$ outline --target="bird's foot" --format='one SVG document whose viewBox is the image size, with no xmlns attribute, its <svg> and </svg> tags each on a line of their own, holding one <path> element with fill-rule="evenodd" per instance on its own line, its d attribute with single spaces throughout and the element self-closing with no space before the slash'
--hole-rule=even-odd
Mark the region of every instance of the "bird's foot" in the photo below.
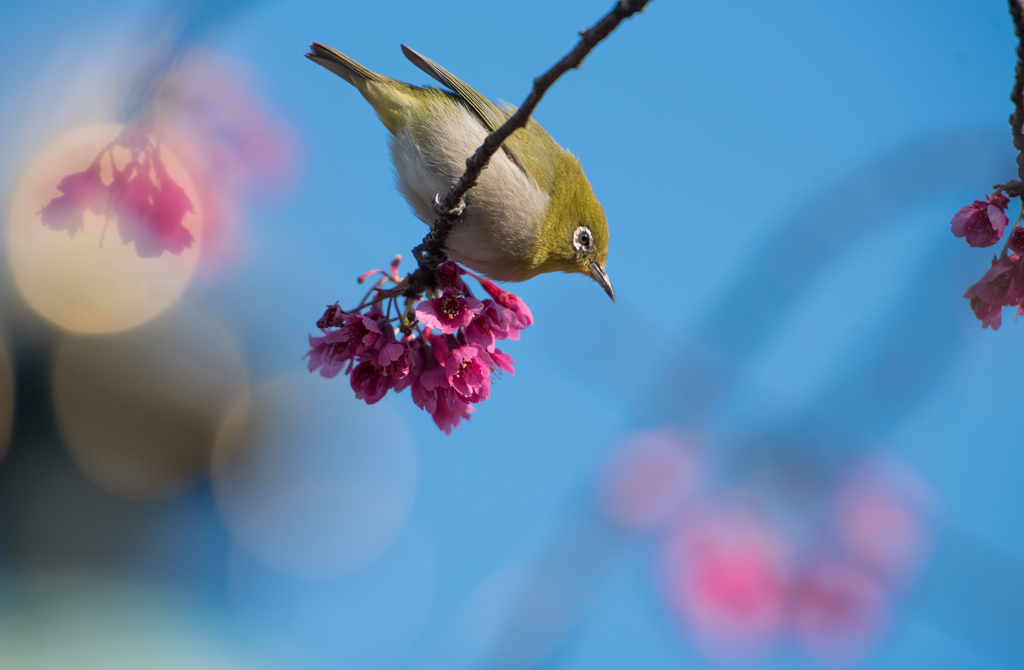
<svg viewBox="0 0 1024 670">
<path fill-rule="evenodd" d="M 465 209 L 465 205 L 464 201 L 460 201 L 456 206 L 450 209 L 441 201 L 440 197 L 436 193 L 432 205 L 434 211 L 438 216 L 449 219 L 456 219 L 462 215 Z"/>
</svg>

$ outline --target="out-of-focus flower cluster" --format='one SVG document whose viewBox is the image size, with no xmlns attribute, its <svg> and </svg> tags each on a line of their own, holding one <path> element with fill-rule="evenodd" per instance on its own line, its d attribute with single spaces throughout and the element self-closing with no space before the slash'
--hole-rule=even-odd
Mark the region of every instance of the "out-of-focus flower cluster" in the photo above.
<svg viewBox="0 0 1024 670">
<path fill-rule="evenodd" d="M 1019 216 L 1007 235 L 1006 242 L 999 256 L 993 258 L 991 266 L 978 282 L 969 287 L 964 295 L 983 328 L 998 329 L 1002 322 L 1002 307 L 1014 307 L 1018 317 L 1024 312 L 1024 231 Z M 978 200 L 960 209 L 951 221 L 951 230 L 956 237 L 964 238 L 971 247 L 989 247 L 1000 241 L 1009 223 L 1005 212 L 1011 199 L 1006 194 L 1020 195 L 1020 182 L 1010 182 L 1005 185 L 997 185 L 995 192 L 984 200 Z"/>
<path fill-rule="evenodd" d="M 64 231 L 71 239 L 84 229 L 84 215 L 86 210 L 105 217 L 107 226 L 114 219 L 123 245 L 134 243 L 139 257 L 160 257 L 165 251 L 178 255 L 194 243 L 194 235 L 182 224 L 185 214 L 196 211 L 185 190 L 171 178 L 160 156 L 160 147 L 145 133 L 127 126 L 122 134 L 102 150 L 85 170 L 66 175 L 57 186 L 62 195 L 54 198 L 38 211 L 42 224 L 56 231 Z M 119 168 L 114 153 L 116 148 L 126 149 L 130 157 Z M 104 182 L 102 175 L 102 161 L 108 160 L 112 177 L 109 183 Z"/>
<path fill-rule="evenodd" d="M 895 602 L 921 566 L 929 546 L 929 499 L 918 479 L 889 460 L 869 459 L 848 463 L 827 476 L 833 483 L 809 496 L 774 490 L 752 483 L 727 490 L 710 487 L 710 465 L 689 440 L 669 431 L 636 435 L 611 459 L 602 490 L 602 509 L 619 527 L 652 535 L 659 547 L 656 578 L 671 612 L 700 650 L 717 659 L 733 661 L 757 658 L 790 644 L 812 659 L 829 664 L 854 662 L 877 645 L 888 624 Z"/>
<path fill-rule="evenodd" d="M 197 204 L 203 214 L 203 235 L 199 269 L 205 277 L 212 278 L 235 270 L 246 248 L 246 203 L 283 194 L 294 181 L 300 164 L 297 134 L 285 117 L 261 94 L 248 68 L 218 53 L 204 49 L 193 49 L 177 68 L 161 81 L 152 98 L 151 107 L 155 129 L 175 156 L 181 159 L 197 190 Z"/>
<path fill-rule="evenodd" d="M 382 275 L 354 310 L 345 311 L 337 304 L 329 306 L 317 324 L 324 335 L 309 337 L 308 368 L 330 379 L 342 372 L 348 375 L 356 397 L 371 405 L 379 401 L 389 390 L 400 392 L 408 388 L 415 404 L 432 415 L 437 426 L 448 435 L 475 411 L 472 406 L 489 398 L 492 376 L 504 371 L 514 375 L 513 359 L 496 347 L 496 342 L 505 339 L 519 340 L 519 332 L 534 323 L 530 310 L 519 297 L 447 260 L 436 269 L 437 286 L 424 294 L 408 290 L 409 278 L 400 279 L 397 272 L 401 256 L 397 256 L 388 270 L 373 270 L 359 277 L 360 284 L 373 275 Z M 463 278 L 467 273 L 477 279 L 490 298 L 479 301 Z M 395 285 L 387 291 L 382 287 L 387 281 Z"/>
</svg>

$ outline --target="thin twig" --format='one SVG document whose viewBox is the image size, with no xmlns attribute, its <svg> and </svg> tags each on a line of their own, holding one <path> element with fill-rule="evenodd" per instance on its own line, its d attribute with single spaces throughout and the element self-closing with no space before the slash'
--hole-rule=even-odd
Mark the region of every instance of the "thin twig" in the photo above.
<svg viewBox="0 0 1024 670">
<path fill-rule="evenodd" d="M 435 285 L 434 271 L 447 257 L 443 250 L 449 233 L 460 217 L 463 197 L 476 183 L 479 176 L 491 158 L 500 148 L 502 144 L 515 130 L 525 127 L 531 115 L 548 89 L 565 73 L 581 66 L 586 56 L 624 20 L 644 9 L 650 0 L 619 0 L 613 9 L 589 29 L 580 32 L 580 40 L 575 48 L 545 73 L 535 79 L 532 90 L 522 105 L 504 124 L 486 137 L 483 143 L 466 162 L 466 171 L 440 202 L 439 213 L 431 230 L 420 245 L 412 251 L 420 268 L 411 276 L 410 290 Z"/>
</svg>

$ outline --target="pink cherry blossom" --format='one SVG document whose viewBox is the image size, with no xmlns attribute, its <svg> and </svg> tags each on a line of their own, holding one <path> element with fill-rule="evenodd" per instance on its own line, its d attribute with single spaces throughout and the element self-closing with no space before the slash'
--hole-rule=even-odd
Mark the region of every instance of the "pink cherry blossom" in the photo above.
<svg viewBox="0 0 1024 670">
<path fill-rule="evenodd" d="M 474 403 L 484 401 L 489 397 L 490 377 L 493 366 L 492 360 L 485 350 L 475 345 L 459 346 L 451 351 L 447 357 L 445 364 L 446 374 L 450 385 L 458 394 L 468 401 Z"/>
<path fill-rule="evenodd" d="M 978 319 L 982 321 L 982 328 L 990 327 L 995 331 L 1001 326 L 1001 306 L 1020 306 L 1024 300 L 1024 258 L 1012 253 L 1010 256 L 993 260 L 990 268 L 977 283 L 968 288 L 963 297 L 969 299 L 971 307 Z"/>
<path fill-rule="evenodd" d="M 473 318 L 483 309 L 483 303 L 469 296 L 462 297 L 455 294 L 446 292 L 437 298 L 425 301 L 416 306 L 415 311 L 418 320 L 428 327 L 435 328 L 445 334 L 454 334 L 458 329 L 469 325 Z"/>
<path fill-rule="evenodd" d="M 433 385 L 428 388 L 429 379 L 425 380 L 423 375 L 416 376 L 410 375 L 413 380 L 410 386 L 412 399 L 415 405 L 433 415 L 436 410 L 438 398 L 438 389 L 436 385 Z"/>
<path fill-rule="evenodd" d="M 411 391 L 414 404 L 432 415 L 436 410 L 439 392 L 446 390 L 450 387 L 445 369 L 442 364 L 439 364 L 429 342 L 421 339 L 416 347 L 411 349 L 410 360 L 411 358 L 410 375 L 414 380 L 411 385 Z"/>
<path fill-rule="evenodd" d="M 1021 257 L 1014 254 L 1008 257 L 993 261 L 992 266 L 975 286 L 978 297 L 990 304 L 1006 306 L 1018 305 L 1024 298 L 1024 266 L 1021 262 Z"/>
<path fill-rule="evenodd" d="M 343 334 L 339 331 L 332 331 L 322 336 L 309 336 L 310 351 L 306 355 L 309 359 L 308 368 L 311 373 L 319 369 L 321 376 L 325 378 L 333 378 L 341 371 L 345 363 L 352 359 L 352 355 L 348 353 L 348 348 L 343 340 Z"/>
<path fill-rule="evenodd" d="M 452 430 L 461 425 L 462 419 L 470 420 L 471 414 L 475 411 L 473 407 L 451 390 L 438 389 L 439 395 L 435 410 L 430 413 L 435 423 L 446 435 L 450 435 Z"/>
<path fill-rule="evenodd" d="M 347 313 L 342 316 L 344 324 L 341 329 L 345 341 L 350 343 L 353 348 L 352 356 L 360 356 L 370 351 L 375 351 L 379 340 L 382 344 L 382 331 L 377 321 L 369 316 L 356 313 Z"/>
<path fill-rule="evenodd" d="M 1008 206 L 1010 200 L 1001 192 L 997 192 L 987 197 L 987 201 L 976 200 L 970 205 L 962 207 L 952 219 L 951 228 L 953 235 L 965 239 L 971 247 L 986 247 L 995 244 L 1002 236 L 1008 220 L 1004 212 Z"/>
<path fill-rule="evenodd" d="M 386 367 L 392 363 L 398 361 L 405 353 L 405 347 L 399 343 L 393 341 L 383 345 L 378 353 L 378 366 Z"/>
<path fill-rule="evenodd" d="M 369 361 L 364 361 L 354 368 L 350 375 L 350 384 L 355 392 L 356 398 L 362 400 L 371 405 L 382 399 L 387 392 L 389 385 L 387 377 L 383 374 L 384 370 L 379 366 Z"/>
<path fill-rule="evenodd" d="M 1008 247 L 1011 252 L 1018 254 L 1024 255 L 1024 227 L 1019 226 L 1015 227 L 1010 235 L 1008 242 Z"/>
<path fill-rule="evenodd" d="M 331 327 L 338 327 L 344 325 L 344 321 L 343 317 L 345 313 L 337 302 L 333 305 L 328 305 L 323 316 L 317 322 L 317 327 L 323 331 Z"/>
<path fill-rule="evenodd" d="M 441 264 L 435 272 L 438 283 L 443 292 L 450 292 L 460 294 L 464 292 L 466 287 L 461 277 L 462 271 L 454 261 L 449 260 Z"/>
<path fill-rule="evenodd" d="M 389 384 L 394 385 L 405 378 L 409 374 L 408 348 L 406 343 L 401 343 L 394 340 L 394 336 L 390 328 L 384 331 L 385 337 L 381 338 L 382 345 L 377 353 L 376 362 L 382 369 L 382 374 L 389 378 Z M 372 355 L 367 356 L 372 359 Z"/>
<path fill-rule="evenodd" d="M 991 327 L 992 330 L 998 330 L 1001 325 L 1001 318 L 1002 306 L 990 304 L 978 297 L 976 291 L 976 285 L 969 288 L 963 297 L 970 299 L 970 306 L 978 320 L 982 321 L 982 329 Z"/>
<path fill-rule="evenodd" d="M 499 305 L 513 312 L 516 318 L 514 325 L 519 330 L 523 330 L 534 323 L 532 314 L 527 305 L 517 296 L 502 289 L 493 282 L 484 278 L 477 277 L 483 287 Z"/>
<path fill-rule="evenodd" d="M 493 351 L 488 352 L 491 359 L 494 363 L 497 369 L 506 372 L 514 376 L 515 372 L 513 366 L 515 361 L 509 355 L 496 348 L 495 347 Z"/>
<path fill-rule="evenodd" d="M 483 308 L 465 330 L 466 338 L 469 343 L 477 344 L 489 352 L 494 350 L 495 340 L 503 340 L 507 338 L 518 340 L 520 336 L 519 332 L 513 324 L 517 322 L 517 318 L 512 311 L 501 306 L 491 299 L 483 300 Z"/>
<path fill-rule="evenodd" d="M 402 342 L 404 349 L 404 355 L 389 365 L 388 375 L 392 377 L 392 388 L 397 394 L 417 383 L 420 370 L 418 364 L 421 354 L 415 346 L 418 338 L 410 336 Z"/>
<path fill-rule="evenodd" d="M 436 270 L 442 294 L 420 302 L 425 290 L 409 291 L 410 284 L 398 276 L 398 256 L 387 271 L 373 270 L 361 276 L 360 282 L 373 275 L 381 275 L 364 296 L 357 309 L 345 312 L 338 304 L 329 305 L 316 324 L 323 336 L 310 336 L 309 369 L 331 378 L 344 370 L 357 397 L 372 405 L 392 389 L 396 394 L 408 389 L 413 403 L 430 414 L 436 425 L 448 435 L 475 411 L 473 405 L 489 399 L 491 380 L 504 372 L 515 375 L 513 358 L 495 347 L 497 340 L 518 339 L 520 328 L 532 323 L 532 315 L 519 298 L 498 288 L 497 298 L 478 301 L 462 277 L 470 273 L 448 260 Z M 381 288 L 390 281 L 395 288 Z"/>
</svg>

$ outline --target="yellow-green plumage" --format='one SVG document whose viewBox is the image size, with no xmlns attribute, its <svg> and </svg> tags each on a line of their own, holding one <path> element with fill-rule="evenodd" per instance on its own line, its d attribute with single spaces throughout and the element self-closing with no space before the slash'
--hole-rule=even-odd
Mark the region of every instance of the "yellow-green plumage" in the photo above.
<svg viewBox="0 0 1024 670">
<path fill-rule="evenodd" d="M 504 153 L 494 156 L 475 187 L 467 193 L 465 215 L 449 236 L 445 252 L 456 261 L 500 281 L 523 281 L 545 272 L 573 272 L 592 276 L 613 297 L 605 269 L 608 247 L 607 218 L 583 173 L 578 160 L 554 141 L 532 118 L 526 127 L 515 131 L 503 144 Z M 307 57 L 348 81 L 366 98 L 391 134 L 391 147 L 400 189 L 417 215 L 429 225 L 435 220 L 431 205 L 434 194 L 444 194 L 464 172 L 466 160 L 481 143 L 484 137 L 503 123 L 516 109 L 499 107 L 432 61 L 403 46 L 403 51 L 412 62 L 452 91 L 415 86 L 374 73 L 332 48 L 314 42 Z"/>
</svg>

